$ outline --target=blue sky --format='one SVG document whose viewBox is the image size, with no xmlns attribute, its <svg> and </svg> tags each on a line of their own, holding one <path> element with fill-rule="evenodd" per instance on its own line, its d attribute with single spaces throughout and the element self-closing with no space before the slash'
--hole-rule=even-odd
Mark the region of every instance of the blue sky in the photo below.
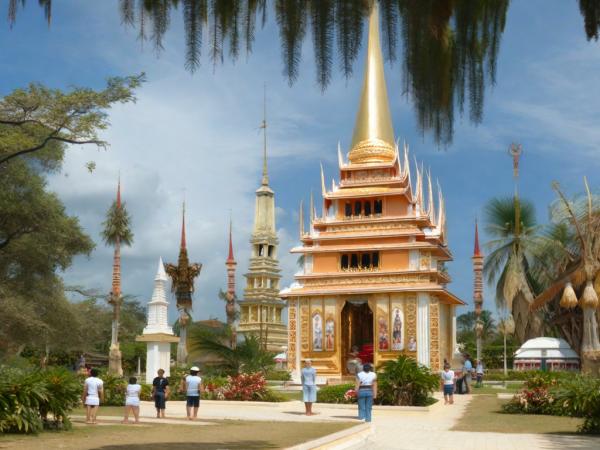
<svg viewBox="0 0 600 450">
<path fill-rule="evenodd" d="M 337 141 L 346 150 L 350 142 L 361 82 L 364 56 L 361 52 L 355 64 L 355 76 L 347 81 L 338 72 L 324 94 L 316 87 L 311 39 L 305 41 L 299 80 L 291 87 L 282 73 L 281 53 L 272 14 L 265 29 L 257 31 L 253 54 L 214 68 L 203 53 L 203 65 L 194 75 L 184 70 L 184 42 L 181 11 L 174 11 L 161 55 L 136 40 L 136 30 L 121 26 L 116 1 L 88 2 L 61 0 L 53 2 L 53 22 L 48 29 L 41 9 L 32 1 L 20 13 L 12 31 L 6 22 L 0 28 L 0 96 L 33 81 L 62 89 L 74 85 L 101 88 L 107 76 L 146 72 L 148 81 L 138 92 L 138 103 L 111 109 L 111 126 L 103 135 L 112 145 L 107 151 L 74 147 L 68 151 L 62 173 L 51 176 L 50 188 L 56 191 L 98 245 L 90 258 L 80 257 L 64 275 L 65 282 L 109 292 L 112 251 L 99 241 L 99 227 L 114 196 L 117 176 L 121 172 L 124 198 L 133 217 L 135 244 L 123 252 L 123 290 L 146 302 L 150 297 L 159 255 L 166 261 L 176 261 L 179 243 L 180 215 L 184 191 L 187 202 L 189 257 L 205 265 L 195 287 L 194 318 L 224 317 L 224 307 L 216 292 L 226 284 L 227 226 L 231 209 L 233 217 L 235 254 L 238 261 L 238 295 L 242 294 L 243 276 L 249 255 L 249 237 L 253 221 L 254 193 L 260 182 L 262 140 L 257 128 L 262 118 L 262 86 L 268 85 L 269 157 L 270 184 L 275 189 L 283 284 L 288 285 L 296 269 L 295 258 L 287 252 L 297 241 L 297 207 L 301 198 L 307 200 L 311 189 L 320 192 L 319 163 L 323 163 L 328 182 L 337 175 Z M 539 222 L 547 222 L 547 205 L 555 198 L 550 183 L 557 179 L 569 194 L 582 190 L 582 177 L 587 176 L 592 186 L 598 186 L 600 136 L 599 43 L 586 41 L 577 3 L 555 0 L 516 0 L 511 3 L 497 63 L 497 85 L 487 90 L 483 123 L 476 127 L 465 118 L 456 120 L 454 143 L 446 150 L 440 150 L 428 135 L 423 138 L 416 125 L 410 99 L 402 96 L 400 63 L 385 67 L 396 136 L 408 143 L 412 153 L 440 180 L 447 206 L 449 245 L 456 259 L 448 267 L 454 280 L 449 289 L 471 304 L 473 227 L 488 198 L 513 193 L 512 166 L 506 149 L 513 140 L 523 144 L 520 190 L 523 196 L 535 202 Z M 493 309 L 493 291 L 487 287 L 484 307 Z M 94 160 L 98 168 L 90 175 L 84 163 Z M 5 14 L 7 2 L 0 2 L 0 13 Z"/>
</svg>

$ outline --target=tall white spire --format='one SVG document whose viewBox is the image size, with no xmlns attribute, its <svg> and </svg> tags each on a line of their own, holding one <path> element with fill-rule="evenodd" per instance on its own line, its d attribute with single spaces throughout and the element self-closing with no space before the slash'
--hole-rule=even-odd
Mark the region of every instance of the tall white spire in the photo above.
<svg viewBox="0 0 600 450">
<path fill-rule="evenodd" d="M 147 325 L 143 331 L 143 335 L 150 334 L 161 333 L 173 335 L 172 329 L 168 324 L 168 304 L 166 292 L 167 277 L 162 259 L 163 258 L 159 258 L 158 268 L 154 280 L 154 288 L 151 300 L 148 304 L 147 319 Z"/>
</svg>

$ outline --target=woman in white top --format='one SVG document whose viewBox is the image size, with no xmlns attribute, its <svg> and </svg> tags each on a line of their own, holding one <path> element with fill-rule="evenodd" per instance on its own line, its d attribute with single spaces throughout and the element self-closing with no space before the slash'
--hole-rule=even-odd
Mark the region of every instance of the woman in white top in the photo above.
<svg viewBox="0 0 600 450">
<path fill-rule="evenodd" d="M 86 407 L 86 424 L 96 424 L 96 418 L 100 400 L 104 400 L 103 382 L 98 377 L 98 370 L 94 368 L 95 369 L 91 369 L 90 376 L 84 382 L 84 387 L 82 397 L 82 401 Z"/>
<path fill-rule="evenodd" d="M 359 416 L 359 419 L 367 422 L 371 422 L 371 414 L 373 399 L 377 397 L 377 378 L 376 373 L 372 371 L 372 365 L 367 363 L 363 366 L 363 370 L 357 374 L 356 387 Z"/>
<path fill-rule="evenodd" d="M 126 390 L 124 418 L 123 423 L 129 423 L 129 415 L 131 412 L 134 416 L 136 425 L 139 421 L 139 411 L 141 387 L 137 382 L 136 377 L 130 377 L 128 386 Z"/>
</svg>

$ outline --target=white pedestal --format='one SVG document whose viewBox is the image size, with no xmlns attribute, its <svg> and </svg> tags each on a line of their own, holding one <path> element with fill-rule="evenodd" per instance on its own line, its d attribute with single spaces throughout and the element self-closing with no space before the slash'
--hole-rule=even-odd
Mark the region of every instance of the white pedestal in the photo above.
<svg viewBox="0 0 600 450">
<path fill-rule="evenodd" d="M 136 337 L 136 341 L 146 342 L 147 347 L 145 383 L 151 384 L 153 380 L 157 375 L 158 369 L 164 369 L 166 377 L 170 376 L 170 365 L 171 357 L 170 346 L 172 342 L 178 342 L 179 338 L 176 336 L 164 334 L 147 334 Z"/>
</svg>

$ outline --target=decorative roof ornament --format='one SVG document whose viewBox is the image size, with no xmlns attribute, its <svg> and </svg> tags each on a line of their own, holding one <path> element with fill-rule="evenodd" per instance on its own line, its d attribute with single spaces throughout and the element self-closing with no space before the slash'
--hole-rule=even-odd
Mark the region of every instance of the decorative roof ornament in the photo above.
<svg viewBox="0 0 600 450">
<path fill-rule="evenodd" d="M 321 162 L 320 166 L 321 182 L 322 195 L 324 198 L 327 192 L 326 191 L 326 189 L 325 180 L 323 166 Z"/>
<path fill-rule="evenodd" d="M 395 156 L 394 147 L 395 142 L 393 129 L 387 94 L 382 53 L 380 44 L 379 29 L 379 20 L 378 3 L 374 2 L 370 12 L 367 53 L 362 91 L 350 151 L 348 157 L 351 164 L 392 162 Z"/>
<path fill-rule="evenodd" d="M 339 141 L 338 142 L 337 152 L 338 154 L 338 164 L 340 169 L 344 167 L 345 166 L 343 158 L 341 149 L 341 145 Z"/>
<path fill-rule="evenodd" d="M 262 183 L 261 181 L 262 186 L 269 186 L 269 181 L 267 163 L 267 131 L 266 108 L 266 84 L 265 82 L 264 91 L 263 119 L 259 128 L 263 130 L 263 160 Z"/>
<path fill-rule="evenodd" d="M 433 192 L 431 176 L 431 172 L 429 169 L 428 174 L 428 207 L 427 214 L 429 218 L 432 225 L 436 224 L 435 223 L 435 207 L 433 195 Z"/>
<path fill-rule="evenodd" d="M 474 257 L 478 257 L 482 256 L 480 249 L 478 231 L 478 223 L 476 219 L 475 226 L 475 231 L 474 250 Z"/>
</svg>

